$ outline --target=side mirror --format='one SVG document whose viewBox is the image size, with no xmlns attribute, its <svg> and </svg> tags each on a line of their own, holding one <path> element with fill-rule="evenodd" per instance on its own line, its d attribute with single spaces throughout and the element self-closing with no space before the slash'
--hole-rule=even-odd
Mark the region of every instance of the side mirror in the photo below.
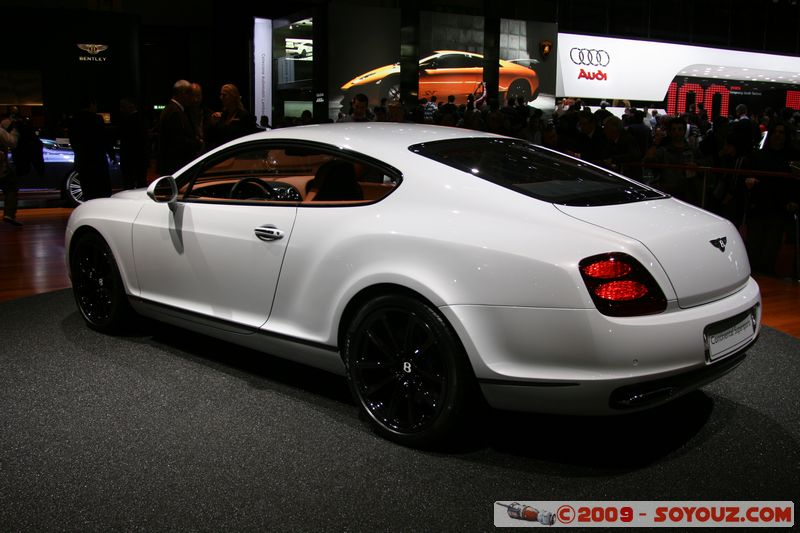
<svg viewBox="0 0 800 533">
<path fill-rule="evenodd" d="M 176 202 L 178 193 L 177 186 L 175 179 L 171 176 L 164 176 L 157 179 L 150 184 L 147 189 L 147 195 L 157 203 L 167 203 L 172 208 Z"/>
</svg>

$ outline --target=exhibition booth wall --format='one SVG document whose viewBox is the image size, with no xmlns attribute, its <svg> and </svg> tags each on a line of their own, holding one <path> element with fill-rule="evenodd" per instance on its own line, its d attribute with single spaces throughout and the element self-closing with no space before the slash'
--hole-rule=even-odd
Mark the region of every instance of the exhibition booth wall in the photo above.
<svg viewBox="0 0 800 533">
<path fill-rule="evenodd" d="M 691 104 L 702 103 L 711 116 L 732 115 L 738 102 L 749 104 L 751 108 L 800 108 L 800 58 L 789 56 L 649 41 L 560 33 L 555 23 L 526 20 L 500 19 L 499 40 L 493 41 L 483 16 L 420 11 L 414 28 L 403 24 L 400 9 L 329 4 L 324 14 L 303 13 L 281 20 L 254 19 L 254 108 L 258 116 L 297 117 L 306 109 L 314 112 L 314 120 L 336 120 L 347 111 L 354 95 L 361 92 L 369 97 L 370 106 L 378 106 L 385 97 L 389 103 L 403 96 L 407 108 L 411 99 L 436 97 L 441 103 L 454 94 L 457 104 L 464 103 L 470 93 L 478 100 L 491 79 L 482 69 L 496 53 L 499 58 L 499 96 L 522 95 L 531 105 L 547 111 L 554 109 L 559 98 L 579 98 L 595 106 L 602 100 L 664 110 L 671 115 L 686 111 Z M 415 70 L 417 84 L 407 95 L 402 95 L 403 70 Z M 509 85 L 521 79 L 521 93 Z M 325 72 L 325 80 L 314 79 L 314 72 Z M 346 28 L 356 28 L 359 38 L 355 38 Z M 416 61 L 403 63 L 409 52 Z M 324 63 L 325 68 L 312 68 L 314 62 Z"/>
</svg>

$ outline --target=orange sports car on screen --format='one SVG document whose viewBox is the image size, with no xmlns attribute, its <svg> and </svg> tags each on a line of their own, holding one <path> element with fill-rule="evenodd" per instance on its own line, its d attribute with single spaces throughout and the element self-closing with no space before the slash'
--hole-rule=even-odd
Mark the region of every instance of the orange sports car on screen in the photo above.
<svg viewBox="0 0 800 533">
<path fill-rule="evenodd" d="M 479 97 L 483 90 L 483 56 L 475 53 L 448 50 L 437 52 L 420 60 L 419 89 L 419 98 L 429 98 L 434 95 L 443 102 L 449 95 L 455 95 L 457 104 L 466 103 L 469 93 Z M 499 77 L 499 93 L 515 98 L 521 96 L 527 101 L 535 99 L 538 95 L 539 82 L 536 72 L 532 69 L 507 60 L 500 60 Z M 345 83 L 341 88 L 345 90 L 356 88 L 366 90 L 371 87 L 378 87 L 378 98 L 398 99 L 399 93 L 399 82 L 400 64 L 396 63 L 371 70 Z"/>
</svg>

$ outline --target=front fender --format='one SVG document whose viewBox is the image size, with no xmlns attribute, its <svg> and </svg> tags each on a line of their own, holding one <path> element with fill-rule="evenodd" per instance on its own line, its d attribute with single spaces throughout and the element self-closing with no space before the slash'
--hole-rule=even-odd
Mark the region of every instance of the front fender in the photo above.
<svg viewBox="0 0 800 533">
<path fill-rule="evenodd" d="M 72 240 L 76 234 L 82 231 L 90 230 L 99 233 L 108 244 L 117 263 L 123 283 L 129 295 L 138 296 L 139 288 L 134 265 L 132 243 L 132 225 L 142 205 L 142 201 L 138 199 L 112 197 L 92 200 L 83 203 L 74 210 L 68 221 L 65 237 L 65 253 L 68 271 Z"/>
</svg>

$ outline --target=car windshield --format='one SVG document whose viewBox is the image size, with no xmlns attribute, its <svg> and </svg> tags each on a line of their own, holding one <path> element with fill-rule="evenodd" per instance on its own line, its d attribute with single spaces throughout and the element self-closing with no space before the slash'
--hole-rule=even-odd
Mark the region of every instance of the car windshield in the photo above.
<svg viewBox="0 0 800 533">
<path fill-rule="evenodd" d="M 668 197 L 662 193 L 623 177 L 521 140 L 489 138 L 473 138 L 430 142 L 411 146 L 411 151 L 501 186 L 546 202 L 569 206 L 597 206 L 619 204 Z"/>
</svg>

